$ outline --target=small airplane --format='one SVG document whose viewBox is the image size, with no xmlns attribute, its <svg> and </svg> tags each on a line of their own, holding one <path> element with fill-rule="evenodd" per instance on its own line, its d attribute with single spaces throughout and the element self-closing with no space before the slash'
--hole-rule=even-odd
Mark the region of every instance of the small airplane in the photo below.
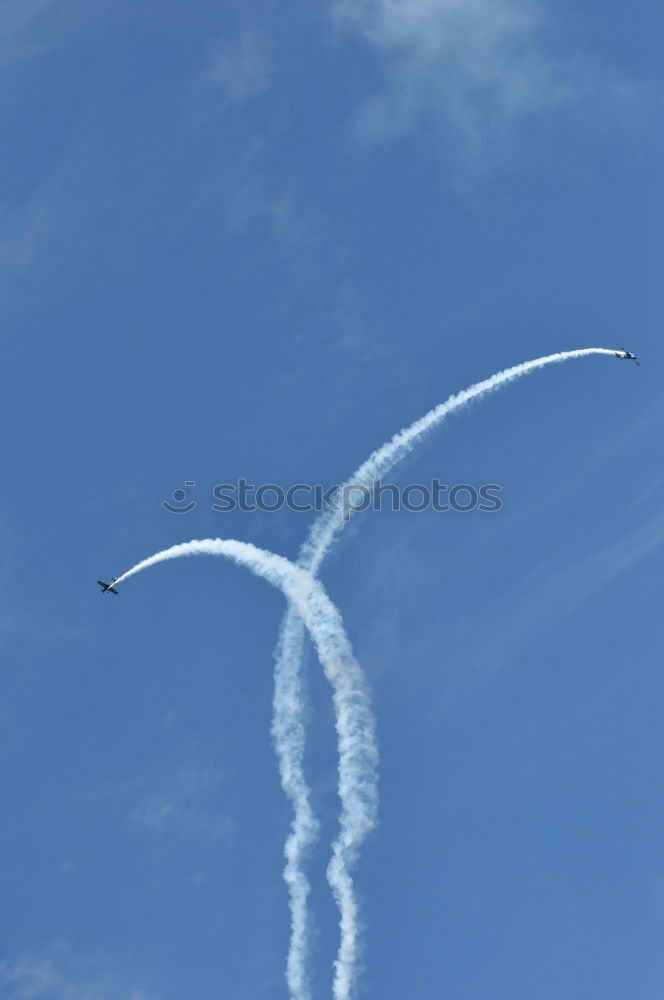
<svg viewBox="0 0 664 1000">
<path fill-rule="evenodd" d="M 102 589 L 102 593 L 107 593 L 109 592 L 117 595 L 119 592 L 112 586 L 118 578 L 112 578 L 110 583 L 106 583 L 100 580 L 97 581 Z"/>
<path fill-rule="evenodd" d="M 628 360 L 634 361 L 639 366 L 639 362 L 637 356 L 629 351 L 625 348 L 621 346 L 620 352 L 616 352 L 615 356 L 619 359 Z"/>
</svg>

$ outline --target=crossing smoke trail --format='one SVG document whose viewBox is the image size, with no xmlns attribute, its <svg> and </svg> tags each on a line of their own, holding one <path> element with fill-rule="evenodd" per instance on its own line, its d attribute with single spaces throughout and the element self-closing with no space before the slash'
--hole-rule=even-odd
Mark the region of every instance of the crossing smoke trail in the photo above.
<svg viewBox="0 0 664 1000">
<path fill-rule="evenodd" d="M 243 566 L 281 590 L 297 611 L 298 628 L 304 624 L 312 639 L 327 678 L 332 687 L 339 749 L 339 770 L 338 787 L 341 804 L 340 831 L 334 846 L 328 877 L 340 914 L 340 942 L 337 963 L 338 996 L 349 998 L 357 959 L 357 905 L 350 871 L 355 861 L 359 845 L 376 821 L 377 809 L 376 771 L 378 755 L 369 696 L 363 674 L 355 658 L 338 611 L 319 582 L 306 570 L 277 555 L 243 542 L 225 539 L 204 539 L 178 544 L 144 559 L 114 581 L 116 587 L 135 574 L 159 563 L 185 556 L 205 554 L 225 557 Z M 294 867 L 290 884 L 291 898 L 298 901 L 297 918 L 306 917 L 307 882 Z M 308 990 L 304 950 L 289 968 L 291 980 L 301 992 Z M 302 949 L 306 950 L 306 925 L 293 919 L 293 928 Z M 278 708 L 283 717 L 301 712 L 300 702 L 292 701 Z"/>
<path fill-rule="evenodd" d="M 292 831 L 285 847 L 287 861 L 285 877 L 290 889 L 290 903 L 293 932 L 288 962 L 287 979 L 292 1000 L 311 1000 L 306 977 L 306 942 L 308 882 L 303 871 L 303 863 L 317 836 L 317 825 L 311 806 L 303 766 L 305 741 L 302 670 L 304 632 L 298 610 L 290 603 L 282 621 L 275 659 L 275 687 L 272 731 L 282 779 L 282 786 L 293 807 Z M 370 488 L 450 414 L 489 392 L 547 365 L 597 354 L 614 356 L 615 350 L 600 348 L 586 348 L 544 356 L 504 370 L 451 396 L 420 419 L 400 431 L 388 442 L 375 451 L 349 478 L 345 486 L 358 485 Z M 339 532 L 354 513 L 352 507 L 345 511 L 326 511 L 315 521 L 299 553 L 298 564 L 315 576 Z M 354 977 L 337 961 L 334 989 L 335 1000 L 345 1000 Z M 331 884 L 336 877 L 336 861 L 339 844 L 335 844 L 328 874 Z M 336 496 L 346 494 L 341 486 Z"/>
</svg>

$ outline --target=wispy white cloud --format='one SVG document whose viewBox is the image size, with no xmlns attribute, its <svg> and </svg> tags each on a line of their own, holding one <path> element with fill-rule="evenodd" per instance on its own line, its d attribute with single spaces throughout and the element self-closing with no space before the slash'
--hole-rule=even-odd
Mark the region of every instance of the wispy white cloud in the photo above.
<svg viewBox="0 0 664 1000">
<path fill-rule="evenodd" d="M 246 30 L 237 38 L 225 39 L 217 44 L 210 55 L 198 81 L 198 86 L 208 91 L 222 107 L 242 103 L 268 91 L 271 85 L 274 69 L 274 63 L 271 48 L 264 38 L 254 31 Z"/>
<path fill-rule="evenodd" d="M 219 791 L 220 777 L 210 768 L 192 765 L 180 767 L 166 779 L 159 783 L 157 790 L 147 791 L 143 789 L 130 813 L 130 822 L 164 838 L 191 839 L 231 843 L 235 833 L 235 822 L 220 809 L 214 807 L 215 793 Z"/>
<path fill-rule="evenodd" d="M 70 180 L 76 174 L 82 147 L 81 136 L 73 129 L 56 158 L 39 160 L 32 188 L 20 183 L 20 193 L 6 194 L 0 205 L 0 304 L 18 278 L 30 270 L 46 247 L 53 243 L 56 233 L 61 234 L 65 218 L 76 218 L 81 191 Z M 74 41 L 84 31 L 94 33 L 103 30 L 106 0 L 94 0 L 86 5 L 74 0 L 8 0 L 0 5 L 0 70 L 4 82 L 3 93 L 10 96 L 0 103 L 0 116 L 13 100 L 18 100 L 19 88 L 14 85 L 17 63 L 37 58 L 44 53 Z"/>
<path fill-rule="evenodd" d="M 0 985 L 4 1000 L 158 1000 L 156 995 L 127 984 L 125 977 L 111 970 L 109 960 L 99 958 L 84 960 L 73 958 L 63 947 L 57 947 L 52 955 L 35 955 L 25 956 L 12 963 L 0 963 Z"/>
<path fill-rule="evenodd" d="M 51 186 L 47 185 L 43 190 L 36 191 L 24 205 L 11 208 L 0 206 L 0 302 L 8 290 L 12 281 L 28 271 L 43 249 L 52 237 L 54 231 L 56 214 L 55 203 L 51 196 Z"/>
<path fill-rule="evenodd" d="M 618 528 L 618 536 L 608 544 L 601 544 L 583 556 L 566 561 L 563 555 L 539 565 L 504 596 L 492 613 L 484 613 L 482 623 L 475 620 L 466 626 L 472 633 L 472 638 L 464 642 L 459 629 L 459 641 L 466 646 L 463 670 L 468 677 L 470 664 L 478 677 L 498 669 L 521 652 L 559 621 L 570 615 L 585 602 L 643 561 L 658 552 L 664 544 L 664 511 L 657 511 L 648 520 L 638 516 L 638 527 L 626 532 Z"/>
<path fill-rule="evenodd" d="M 65 43 L 85 24 L 98 31 L 100 23 L 100 16 L 108 10 L 107 0 L 92 0 L 84 3 L 79 0 L 4 0 L 0 5 L 0 69 L 9 68 L 27 59 L 32 59 Z"/>
<path fill-rule="evenodd" d="M 538 0 L 334 0 L 332 11 L 336 25 L 359 34 L 379 57 L 385 85 L 364 104 L 359 117 L 359 130 L 365 141 L 387 140 L 411 128 L 453 126 L 466 154 L 483 156 L 499 147 L 516 123 L 564 108 L 584 118 L 626 118 L 637 98 L 644 99 L 644 88 L 601 65 L 593 55 L 570 49 L 568 44 L 555 45 L 561 26 Z"/>
<path fill-rule="evenodd" d="M 224 807 L 224 788 L 232 775 L 228 772 L 222 772 L 210 762 L 200 748 L 181 744 L 174 747 L 168 756 L 154 762 L 139 772 L 106 784 L 96 784 L 95 788 L 78 794 L 74 806 L 84 809 L 106 809 L 113 815 L 113 821 L 134 835 L 138 832 L 158 838 L 161 849 L 189 842 L 210 843 L 233 846 L 236 824 Z M 169 726 L 174 717 L 169 712 Z"/>
<path fill-rule="evenodd" d="M 57 8 L 60 0 L 5 0 L 0 9 L 0 66 L 34 54 L 48 47 L 49 32 L 46 28 L 45 23 Z"/>
</svg>

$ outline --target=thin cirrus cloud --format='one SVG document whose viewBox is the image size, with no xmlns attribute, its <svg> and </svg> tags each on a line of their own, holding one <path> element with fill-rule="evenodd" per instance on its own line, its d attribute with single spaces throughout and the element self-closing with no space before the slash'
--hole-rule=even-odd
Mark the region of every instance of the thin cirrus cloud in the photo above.
<svg viewBox="0 0 664 1000">
<path fill-rule="evenodd" d="M 128 831 L 157 837 L 162 847 L 169 847 L 188 842 L 232 846 L 237 826 L 224 808 L 224 790 L 230 774 L 217 770 L 200 751 L 181 744 L 170 758 L 155 761 L 142 771 L 82 793 L 72 805 L 85 811 L 106 811 L 113 826 L 120 821 Z"/>
<path fill-rule="evenodd" d="M 60 947 L 56 949 L 54 955 L 27 955 L 11 963 L 0 964 L 0 985 L 4 1000 L 83 1000 L 158 1000 L 155 994 L 146 992 L 142 989 L 132 988 L 126 981 L 97 960 L 93 961 L 76 959 Z"/>
<path fill-rule="evenodd" d="M 639 523 L 633 530 L 621 533 L 618 538 L 566 564 L 555 566 L 546 564 L 536 569 L 504 596 L 493 615 L 484 615 L 480 626 L 476 620 L 466 626 L 474 635 L 466 647 L 465 661 L 476 664 L 475 668 L 480 674 L 493 673 L 505 663 L 510 662 L 557 622 L 572 614 L 580 606 L 624 574 L 631 571 L 644 560 L 656 554 L 664 543 L 664 513 L 657 511 L 652 517 Z"/>
<path fill-rule="evenodd" d="M 626 123 L 636 103 L 642 107 L 652 96 L 641 82 L 623 78 L 588 53 L 570 50 L 569 45 L 554 47 L 559 26 L 552 14 L 533 0 L 336 0 L 332 7 L 333 21 L 343 30 L 357 34 L 376 52 L 384 84 L 359 110 L 358 131 L 367 142 L 386 141 L 425 123 L 452 126 L 463 152 L 480 154 L 499 144 L 519 123 L 566 110 L 587 123 L 595 118 L 602 124 L 608 117 Z"/>
<path fill-rule="evenodd" d="M 198 81 L 199 87 L 213 95 L 222 107 L 241 104 L 262 94 L 269 90 L 272 84 L 274 67 L 272 53 L 267 43 L 254 32 L 247 30 L 237 38 L 220 41 L 211 53 Z"/>
<path fill-rule="evenodd" d="M 0 305 L 4 300 L 15 280 L 28 271 L 52 237 L 55 226 L 57 213 L 54 195 L 57 184 L 56 177 L 52 176 L 37 190 L 32 192 L 25 203 L 11 210 L 0 208 Z"/>
<path fill-rule="evenodd" d="M 93 3 L 84 4 L 77 0 L 4 0 L 0 5 L 0 70 L 9 70 L 24 61 L 33 59 L 43 54 L 66 44 L 84 27 L 97 33 L 100 25 L 105 23 L 108 7 L 105 0 L 97 0 Z"/>
<path fill-rule="evenodd" d="M 57 6 L 55 0 L 7 0 L 0 10 L 0 67 L 49 47 L 49 33 L 45 25 Z"/>
<path fill-rule="evenodd" d="M 235 824 L 232 819 L 218 810 L 209 807 L 206 800 L 219 784 L 218 776 L 206 769 L 194 767 L 182 767 L 163 786 L 144 795 L 131 811 L 130 818 L 133 825 L 143 828 L 162 837 L 181 839 L 200 839 L 209 841 L 229 843 L 234 838 Z"/>
</svg>

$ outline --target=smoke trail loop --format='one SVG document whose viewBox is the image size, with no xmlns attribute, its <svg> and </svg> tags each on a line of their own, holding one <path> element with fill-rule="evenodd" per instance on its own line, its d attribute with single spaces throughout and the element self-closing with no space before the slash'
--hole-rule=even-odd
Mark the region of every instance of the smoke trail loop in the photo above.
<svg viewBox="0 0 664 1000">
<path fill-rule="evenodd" d="M 288 857 L 287 873 L 296 889 L 291 891 L 290 905 L 294 930 L 288 960 L 288 982 L 292 1000 L 309 1000 L 309 994 L 300 990 L 306 953 L 306 909 L 308 882 L 301 867 L 317 835 L 317 826 L 310 821 L 311 809 L 303 765 L 305 735 L 303 718 L 302 673 L 304 630 L 296 609 L 291 604 L 283 617 L 275 658 L 275 692 L 273 708 L 273 736 L 281 773 L 288 773 L 288 782 L 282 781 L 285 793 L 291 801 L 294 813 L 292 832 L 287 845 Z M 338 490 L 336 495 L 352 485 L 364 486 L 370 489 L 450 414 L 498 388 L 547 365 L 597 354 L 613 356 L 616 349 L 586 348 L 544 356 L 504 370 L 451 396 L 421 418 L 401 430 L 369 457 Z M 337 535 L 357 512 L 351 507 L 348 512 L 330 510 L 320 515 L 313 525 L 298 554 L 298 564 L 316 576 Z M 339 902 L 340 886 L 350 893 L 352 886 L 346 883 L 364 833 L 358 829 L 349 835 L 342 822 L 339 836 L 333 846 L 327 877 Z M 346 997 L 352 986 L 354 972 L 348 973 L 351 958 L 341 947 L 335 967 L 334 993 L 337 998 Z M 341 919 L 342 941 L 351 936 L 357 941 L 357 910 L 345 901 Z M 369 796 L 375 796 L 375 790 L 362 787 Z M 346 927 L 349 922 L 353 924 L 352 936 Z M 284 692 L 292 692 L 293 698 L 284 698 Z"/>
<path fill-rule="evenodd" d="M 369 695 L 363 674 L 355 658 L 338 611 L 319 582 L 306 570 L 281 557 L 247 543 L 226 539 L 203 539 L 175 545 L 143 560 L 115 580 L 116 587 L 138 573 L 159 563 L 181 557 L 204 554 L 225 557 L 243 566 L 281 590 L 297 611 L 299 629 L 301 621 L 309 632 L 332 690 L 339 748 L 338 790 L 341 804 L 340 833 L 328 871 L 328 878 L 341 915 L 341 933 L 334 988 L 336 1000 L 350 1000 L 358 956 L 357 907 L 351 873 L 361 842 L 375 825 L 377 814 L 377 787 L 376 772 L 378 757 Z M 289 957 L 289 987 L 299 997 L 309 996 L 306 962 L 306 899 L 309 884 L 300 872 L 300 844 L 291 832 L 286 850 L 291 852 L 286 869 L 291 891 L 291 908 L 296 901 L 292 922 L 297 948 Z M 302 733 L 302 745 L 289 747 L 280 764 L 282 776 L 286 776 L 289 788 L 297 787 L 298 775 L 291 770 L 303 747 L 303 730 L 301 720 L 301 694 L 297 685 L 291 689 L 285 684 L 280 691 L 291 693 L 280 706 L 281 717 L 287 724 L 286 735 Z M 296 834 L 312 837 L 316 830 L 316 820 L 300 801 L 297 821 L 303 825 Z"/>
</svg>

